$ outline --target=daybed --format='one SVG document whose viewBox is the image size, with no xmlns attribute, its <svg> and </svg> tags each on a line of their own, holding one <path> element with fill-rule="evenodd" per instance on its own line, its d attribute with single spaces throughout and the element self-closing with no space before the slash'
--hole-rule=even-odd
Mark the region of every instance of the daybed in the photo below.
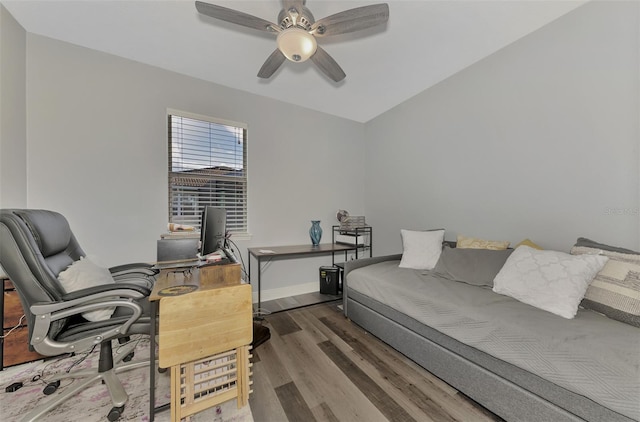
<svg viewBox="0 0 640 422">
<path fill-rule="evenodd" d="M 476 255 L 489 252 L 469 252 L 475 256 L 464 264 L 468 268 L 454 268 L 457 259 L 442 262 L 453 248 L 444 247 L 435 269 L 425 270 L 399 267 L 403 255 L 396 255 L 348 261 L 344 271 L 344 315 L 461 392 L 508 421 L 640 421 L 640 327 L 616 320 L 589 309 L 580 308 L 574 318 L 568 319 L 491 290 L 492 278 L 509 258 L 507 251 L 502 258 L 491 257 L 489 265 Z M 485 280 L 473 280 L 470 274 Z"/>
</svg>

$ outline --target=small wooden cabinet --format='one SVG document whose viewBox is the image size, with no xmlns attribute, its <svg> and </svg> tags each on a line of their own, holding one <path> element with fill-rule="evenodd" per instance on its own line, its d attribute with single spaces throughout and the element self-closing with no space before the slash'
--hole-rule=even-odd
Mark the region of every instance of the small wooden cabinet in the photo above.
<svg viewBox="0 0 640 422">
<path fill-rule="evenodd" d="M 188 273 L 160 272 L 149 300 L 159 300 L 159 367 L 171 369 L 171 420 L 180 420 L 208 408 L 231 399 L 237 398 L 238 409 L 247 405 L 250 391 L 251 359 L 250 351 L 253 334 L 251 284 L 241 284 L 241 269 L 239 264 L 205 266 Z M 191 286 L 196 290 L 180 295 L 180 290 Z"/>
<path fill-rule="evenodd" d="M 0 299 L 0 309 L 3 315 L 3 335 L 1 344 L 2 350 L 0 357 L 0 366 L 3 370 L 6 367 L 36 360 L 44 358 L 44 356 L 29 350 L 28 328 L 26 319 L 22 317 L 24 313 L 18 294 L 13 285 L 9 279 L 2 279 L 3 289 L 2 299 Z"/>
</svg>

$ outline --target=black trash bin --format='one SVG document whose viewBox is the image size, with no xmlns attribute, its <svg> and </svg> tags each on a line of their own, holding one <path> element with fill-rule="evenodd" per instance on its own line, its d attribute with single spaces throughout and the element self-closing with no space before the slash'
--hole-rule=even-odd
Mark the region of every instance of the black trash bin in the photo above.
<svg viewBox="0 0 640 422">
<path fill-rule="evenodd" d="M 334 266 L 323 266 L 319 268 L 319 277 L 320 287 L 319 289 L 321 294 L 339 295 L 339 268 Z"/>
</svg>

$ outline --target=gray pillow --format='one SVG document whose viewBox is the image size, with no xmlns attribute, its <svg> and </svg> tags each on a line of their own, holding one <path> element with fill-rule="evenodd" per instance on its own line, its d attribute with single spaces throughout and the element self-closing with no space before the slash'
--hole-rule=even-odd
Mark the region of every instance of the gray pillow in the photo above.
<svg viewBox="0 0 640 422">
<path fill-rule="evenodd" d="M 451 248 L 445 246 L 434 269 L 435 274 L 450 280 L 463 282 L 471 285 L 493 287 L 493 281 L 495 277 L 502 268 L 507 259 L 514 249 L 500 250 L 474 249 L 465 249 Z"/>
<path fill-rule="evenodd" d="M 607 251 L 616 252 L 626 254 L 633 254 L 638 255 L 640 252 L 638 252 L 631 250 L 599 243 L 589 239 L 582 237 L 578 238 L 574 247 L 586 247 L 595 249 L 599 249 Z"/>
</svg>

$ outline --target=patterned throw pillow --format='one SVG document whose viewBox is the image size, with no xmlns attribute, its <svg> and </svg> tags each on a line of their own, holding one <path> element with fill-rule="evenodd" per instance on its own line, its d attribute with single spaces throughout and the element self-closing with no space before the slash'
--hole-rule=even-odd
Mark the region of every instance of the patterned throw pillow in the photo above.
<svg viewBox="0 0 640 422">
<path fill-rule="evenodd" d="M 599 254 L 609 257 L 609 261 L 597 275 L 589 287 L 581 304 L 585 308 L 590 309 L 603 314 L 610 318 L 635 326 L 640 327 L 640 282 L 637 278 L 640 274 L 640 254 L 618 252 L 607 248 L 603 249 L 581 246 L 574 246 L 570 252 L 574 255 L 588 254 L 593 255 Z M 623 250 L 617 248 L 610 249 Z"/>
<path fill-rule="evenodd" d="M 500 250 L 504 250 L 508 248 L 511 242 L 507 241 L 496 241 L 480 239 L 481 238 L 468 237 L 461 235 L 457 235 L 457 246 L 455 247 L 462 249 L 466 248 L 471 249 L 481 249 Z"/>
<path fill-rule="evenodd" d="M 609 258 L 599 255 L 581 255 L 575 256 L 561 252 L 548 250 L 540 251 L 527 246 L 520 246 L 514 250 L 494 280 L 493 292 L 512 297 L 517 300 L 571 320 L 575 315 L 589 285 L 597 273 L 602 269 Z"/>
</svg>

